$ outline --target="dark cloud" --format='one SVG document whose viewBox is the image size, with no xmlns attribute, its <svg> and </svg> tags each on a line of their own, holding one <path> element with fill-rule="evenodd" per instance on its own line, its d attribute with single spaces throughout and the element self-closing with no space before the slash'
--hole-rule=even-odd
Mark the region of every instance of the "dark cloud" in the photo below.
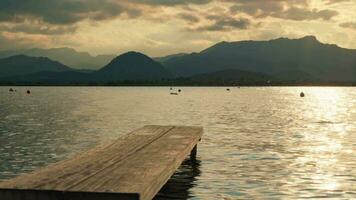
<svg viewBox="0 0 356 200">
<path fill-rule="evenodd" d="M 113 0 L 0 0 L 0 21 L 13 22 L 20 22 L 26 19 L 37 19 L 50 24 L 72 24 L 87 19 L 96 21 L 110 19 L 125 14 L 130 17 L 136 17 L 142 15 L 142 10 L 140 10 L 140 5 L 155 6 L 172 6 L 194 4 L 206 4 L 212 1 L 210 0 L 123 0 L 119 1 Z"/>
<path fill-rule="evenodd" d="M 230 31 L 236 29 L 247 29 L 251 24 L 250 20 L 246 18 L 234 18 L 230 16 L 214 15 L 210 15 L 205 18 L 213 22 L 212 24 L 201 26 L 195 29 L 195 30 L 200 31 Z"/>
<path fill-rule="evenodd" d="M 119 0 L 121 1 L 113 0 L 0 0 L 0 22 L 7 22 L 20 23 L 26 20 L 40 21 L 47 24 L 62 25 L 71 25 L 87 19 L 95 21 L 108 20 L 123 15 L 133 18 L 147 14 L 143 6 L 148 6 L 153 8 L 156 6 L 185 6 L 193 4 L 198 5 L 207 4 L 211 2 L 223 2 L 232 4 L 230 9 L 232 14 L 245 13 L 256 18 L 261 18 L 269 16 L 286 19 L 297 20 L 308 20 L 321 19 L 328 20 L 337 15 L 338 13 L 332 10 L 313 10 L 309 8 L 309 0 Z M 191 23 L 199 19 L 196 15 L 189 13 L 185 13 L 177 16 Z M 323 0 L 327 3 L 330 4 L 349 0 Z"/>
<path fill-rule="evenodd" d="M 231 0 L 225 0 L 228 2 L 234 3 L 233 4 L 230 9 L 231 12 L 235 14 L 238 13 L 245 13 L 249 15 L 257 18 L 261 18 L 269 16 L 275 13 L 278 13 L 283 11 L 284 7 L 284 5 L 282 1 L 270 1 L 266 2 L 259 0 L 249 0 L 251 1 L 243 0 L 239 0 L 235 1 Z"/>
<path fill-rule="evenodd" d="M 238 13 L 243 13 L 247 14 L 256 18 L 264 18 L 270 16 L 272 17 L 299 21 L 304 20 L 315 20 L 319 19 L 328 20 L 339 14 L 337 11 L 327 9 L 323 10 L 311 9 L 309 0 L 224 0 L 233 4 L 230 8 L 231 13 L 235 14 Z"/>
<path fill-rule="evenodd" d="M 300 8 L 293 7 L 281 13 L 275 13 L 271 15 L 271 16 L 279 18 L 294 20 L 298 21 L 305 20 L 317 20 L 315 19 L 329 20 L 335 16 L 338 15 L 338 12 L 331 10 L 323 10 L 319 11 L 315 9 L 311 10 Z"/>
<path fill-rule="evenodd" d="M 356 22 L 347 22 L 340 24 L 340 27 L 354 29 L 356 30 Z"/>
<path fill-rule="evenodd" d="M 86 19 L 99 20 L 103 20 L 115 17 L 125 13 L 130 16 L 133 15 L 137 15 L 137 10 L 129 7 L 125 7 L 111 0 L 24 0 L 0 0 L 0 21 L 13 22 L 20 22 L 26 19 L 39 20 L 51 24 L 72 24 L 80 21 Z"/>
</svg>

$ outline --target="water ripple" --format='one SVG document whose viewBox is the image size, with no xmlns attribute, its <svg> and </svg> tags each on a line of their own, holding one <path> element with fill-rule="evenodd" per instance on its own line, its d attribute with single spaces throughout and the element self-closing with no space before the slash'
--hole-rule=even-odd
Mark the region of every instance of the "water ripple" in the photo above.
<svg viewBox="0 0 356 200">
<path fill-rule="evenodd" d="M 273 88 L 234 88 L 229 93 L 223 88 L 185 88 L 179 96 L 169 96 L 169 88 L 104 88 L 86 87 L 68 88 L 33 87 L 31 96 L 25 94 L 26 88 L 16 88 L 17 93 L 9 93 L 7 87 L 0 87 L 0 179 L 5 179 L 69 157 L 77 153 L 91 148 L 100 143 L 110 141 L 146 124 L 173 125 L 189 125 L 204 126 L 205 134 L 198 150 L 198 161 L 193 163 L 187 159 L 160 192 L 156 199 L 315 199 L 319 198 L 332 199 L 356 199 L 356 159 L 354 155 L 356 150 L 356 94 L 353 88 L 299 88 L 295 87 Z M 307 94 L 305 98 L 299 98 L 300 90 Z"/>
</svg>

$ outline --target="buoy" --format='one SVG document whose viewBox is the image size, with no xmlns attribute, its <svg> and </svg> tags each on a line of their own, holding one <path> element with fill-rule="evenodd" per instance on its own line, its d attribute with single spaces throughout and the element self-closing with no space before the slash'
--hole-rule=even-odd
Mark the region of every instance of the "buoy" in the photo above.
<svg viewBox="0 0 356 200">
<path fill-rule="evenodd" d="M 230 91 L 230 89 L 228 88 L 225 90 Z"/>
<path fill-rule="evenodd" d="M 302 91 L 300 94 L 300 97 L 305 97 L 305 95 Z"/>
<path fill-rule="evenodd" d="M 27 94 L 31 94 L 31 91 L 29 90 L 27 90 Z"/>
<path fill-rule="evenodd" d="M 11 88 L 10 87 L 9 92 L 14 92 L 13 88 Z"/>
<path fill-rule="evenodd" d="M 181 89 L 179 89 L 178 92 L 181 92 Z"/>
<path fill-rule="evenodd" d="M 171 90 L 173 90 L 172 86 L 170 89 Z"/>
</svg>

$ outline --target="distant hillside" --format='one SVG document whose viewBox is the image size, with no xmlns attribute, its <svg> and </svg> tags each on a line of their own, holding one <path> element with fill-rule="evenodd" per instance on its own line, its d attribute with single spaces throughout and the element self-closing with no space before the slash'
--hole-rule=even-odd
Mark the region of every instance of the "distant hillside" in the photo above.
<svg viewBox="0 0 356 200">
<path fill-rule="evenodd" d="M 251 72 L 233 69 L 227 69 L 229 70 L 225 70 L 214 72 L 203 74 L 195 75 L 191 77 L 192 82 L 193 81 L 200 82 L 205 82 L 224 83 L 234 83 L 236 84 L 250 82 L 268 82 L 268 81 L 276 79 L 275 77 L 261 73 Z"/>
<path fill-rule="evenodd" d="M 119 56 L 113 60 L 106 66 L 101 69 L 97 72 L 95 74 L 98 80 L 103 81 L 109 81 L 130 80 L 158 80 L 166 78 L 166 79 L 172 77 L 169 71 L 164 68 L 161 64 L 157 62 L 145 55 L 137 52 L 129 52 Z"/>
<path fill-rule="evenodd" d="M 268 41 L 252 41 L 230 42 L 221 42 L 201 52 L 178 57 L 174 57 L 163 62 L 164 65 L 178 76 L 188 77 L 198 74 L 206 73 L 228 69 L 235 69 L 254 72 L 262 72 L 270 75 L 279 74 L 292 74 L 293 71 L 308 74 L 308 77 L 313 77 L 318 80 L 325 81 L 356 81 L 356 50 L 343 49 L 335 45 L 324 44 L 319 42 L 313 35 L 298 39 L 290 39 L 284 38 Z"/>
<path fill-rule="evenodd" d="M 34 49 L 14 51 L 0 51 L 0 58 L 5 58 L 7 57 L 21 54 L 34 57 L 47 57 L 51 59 L 62 63 L 73 68 L 78 69 L 92 69 L 97 70 L 108 63 L 116 56 L 112 55 L 106 55 L 92 56 L 86 52 L 77 52 L 76 50 L 69 48 L 62 48 L 44 49 L 34 48 Z"/>
<path fill-rule="evenodd" d="M 86 84 L 90 82 L 95 79 L 92 75 L 84 72 L 76 71 L 53 72 L 48 71 L 40 71 L 42 72 L 38 72 L 30 74 L 25 75 L 21 75 L 6 77 L 0 77 L 0 82 L 4 82 L 22 84 L 31 83 L 29 84 L 38 83 L 45 85 L 52 84 Z"/>
<path fill-rule="evenodd" d="M 300 83 L 307 82 L 317 82 L 321 81 L 320 79 L 307 73 L 303 71 L 297 70 L 293 70 L 289 71 L 285 71 L 279 72 L 274 74 L 274 77 L 281 81 L 296 82 L 302 82 Z"/>
<path fill-rule="evenodd" d="M 72 70 L 72 69 L 56 61 L 53 61 L 47 58 L 39 57 L 31 57 L 23 55 L 17 55 L 19 56 L 14 56 L 2 59 L 0 59 L 0 77 L 18 76 L 31 74 L 43 71 L 56 72 L 61 72 L 68 71 Z"/>
<path fill-rule="evenodd" d="M 160 57 L 152 58 L 156 61 L 162 63 L 170 59 L 179 57 L 189 55 L 186 53 L 177 53 L 179 54 L 174 54 L 162 57 Z"/>
</svg>

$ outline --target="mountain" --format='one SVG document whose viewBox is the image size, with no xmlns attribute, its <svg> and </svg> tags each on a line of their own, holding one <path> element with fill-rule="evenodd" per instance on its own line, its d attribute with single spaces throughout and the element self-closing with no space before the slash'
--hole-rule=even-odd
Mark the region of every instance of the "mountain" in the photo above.
<svg viewBox="0 0 356 200">
<path fill-rule="evenodd" d="M 304 71 L 296 70 L 292 71 L 284 71 L 277 73 L 276 72 L 273 76 L 279 80 L 279 81 L 292 82 L 297 82 L 301 83 L 310 82 L 318 82 L 322 81 L 320 79 L 305 72 Z"/>
<path fill-rule="evenodd" d="M 0 77 L 19 76 L 31 74 L 43 71 L 54 72 L 61 72 L 68 71 L 72 70 L 72 69 L 56 61 L 53 61 L 47 58 L 41 57 L 31 57 L 23 55 L 16 55 L 18 56 L 7 57 L 9 58 L 0 59 Z"/>
<path fill-rule="evenodd" d="M 129 52 L 119 56 L 111 61 L 109 64 L 97 71 L 79 70 L 74 70 L 60 63 L 47 58 L 31 57 L 23 55 L 15 56 L 3 59 L 0 59 L 0 81 L 4 83 L 15 83 L 24 84 L 28 83 L 59 84 L 78 84 L 99 83 L 103 83 L 129 81 L 159 81 L 159 80 L 172 78 L 171 73 L 167 70 L 159 63 L 145 55 L 137 52 Z"/>
<path fill-rule="evenodd" d="M 174 54 L 162 57 L 160 57 L 152 58 L 156 61 L 162 63 L 173 58 L 184 56 L 189 55 L 186 53 L 177 53 L 179 54 Z"/>
<path fill-rule="evenodd" d="M 19 82 L 24 83 L 84 84 L 123 84 L 127 83 L 154 84 L 198 84 L 208 85 L 231 84 L 264 85 L 271 83 L 277 85 L 330 84 L 336 85 L 341 84 L 356 84 L 356 50 L 346 49 L 334 45 L 321 43 L 313 35 L 297 39 L 282 38 L 268 41 L 256 41 L 222 42 L 215 45 L 198 53 L 173 55 L 165 57 L 153 59 L 141 53 L 135 52 L 128 52 L 115 58 L 102 68 L 98 70 L 74 70 L 59 62 L 43 57 L 32 57 L 24 55 L 11 56 L 0 60 L 0 76 L 2 84 Z M 2 52 L 8 56 L 12 52 Z M 67 52 L 68 48 L 63 50 Z M 158 60 L 164 64 L 159 63 Z"/>
<path fill-rule="evenodd" d="M 163 67 L 160 63 L 157 62 L 145 55 L 137 52 L 128 52 L 117 57 L 113 60 L 107 65 L 95 73 L 95 76 L 101 81 L 111 81 L 134 80 L 159 80 L 168 78 L 172 77 L 169 71 Z"/>
<path fill-rule="evenodd" d="M 95 79 L 94 78 L 91 74 L 85 73 L 78 71 L 67 71 L 59 72 L 43 71 L 25 75 L 21 75 L 5 77 L 0 77 L 0 82 L 10 83 L 23 84 L 32 84 L 37 83 L 41 85 L 41 84 L 48 85 L 59 84 L 57 85 L 66 84 L 64 85 L 72 84 L 76 85 L 77 84 L 87 84 L 91 82 Z"/>
<path fill-rule="evenodd" d="M 270 75 L 281 74 L 292 74 L 297 70 L 300 74 L 305 73 L 309 77 L 313 77 L 317 80 L 326 81 L 356 81 L 356 50 L 345 49 L 334 45 L 320 43 L 314 36 L 307 36 L 299 39 L 291 39 L 283 38 L 267 41 L 251 41 L 229 42 L 222 42 L 200 52 L 172 58 L 162 62 L 164 66 L 171 70 L 177 76 L 187 77 L 199 74 L 214 72 L 229 69 L 236 69 L 245 71 L 266 73 Z"/>
<path fill-rule="evenodd" d="M 46 49 L 34 48 L 34 49 L 14 51 L 4 51 L 0 52 L 0 58 L 3 58 L 20 54 L 35 57 L 47 57 L 51 59 L 62 63 L 73 68 L 78 69 L 87 69 L 96 70 L 105 65 L 109 63 L 115 56 L 113 55 L 104 55 L 92 56 L 86 52 L 77 52 L 76 50 L 69 48 L 60 48 Z"/>
<path fill-rule="evenodd" d="M 225 70 L 214 72 L 203 74 L 195 75 L 190 78 L 193 81 L 199 82 L 203 82 L 208 83 L 206 82 L 223 83 L 235 83 L 235 84 L 252 82 L 254 83 L 259 82 L 263 82 L 265 83 L 271 80 L 275 80 L 275 77 L 261 73 L 255 72 L 251 72 L 233 69 L 227 69 L 229 70 Z"/>
</svg>

